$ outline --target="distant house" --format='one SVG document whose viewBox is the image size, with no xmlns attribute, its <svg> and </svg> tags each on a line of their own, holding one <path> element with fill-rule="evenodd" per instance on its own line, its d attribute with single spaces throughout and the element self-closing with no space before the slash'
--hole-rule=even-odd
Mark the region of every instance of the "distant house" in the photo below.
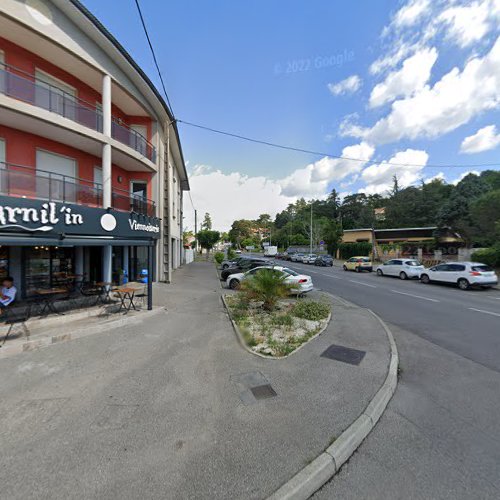
<svg viewBox="0 0 500 500">
<path fill-rule="evenodd" d="M 433 253 L 436 249 L 444 255 L 449 254 L 456 254 L 459 248 L 464 247 L 464 242 L 460 235 L 448 228 L 438 228 L 434 226 L 429 227 L 411 228 L 375 229 L 367 228 L 344 230 L 342 239 L 342 243 L 368 242 L 373 244 L 373 239 L 375 239 L 375 247 L 378 256 L 386 255 L 390 256 L 399 255 L 407 255 L 428 254 Z"/>
</svg>

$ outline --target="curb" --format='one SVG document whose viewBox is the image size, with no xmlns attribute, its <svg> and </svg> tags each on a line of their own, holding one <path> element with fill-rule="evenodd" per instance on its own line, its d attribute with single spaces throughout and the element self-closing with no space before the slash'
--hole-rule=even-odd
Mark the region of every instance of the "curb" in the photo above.
<svg viewBox="0 0 500 500">
<path fill-rule="evenodd" d="M 0 349 L 0 359 L 26 352 L 32 351 L 47 347 L 56 344 L 89 336 L 103 332 L 103 324 L 98 324 L 90 327 L 86 327 L 74 330 L 70 333 L 59 334 L 54 336 L 52 335 L 41 336 L 32 340 L 28 340 L 24 343 L 10 346 L 7 344 Z M 139 324 L 145 319 L 149 318 L 165 311 L 164 307 L 157 307 L 152 310 L 147 312 L 147 318 L 145 318 L 142 314 L 131 317 L 126 316 L 122 318 L 109 321 L 105 323 L 106 331 L 107 331 L 125 326 Z"/>
<path fill-rule="evenodd" d="M 360 416 L 343 432 L 335 442 L 331 445 L 312 462 L 300 471 L 267 499 L 269 500 L 306 500 L 335 475 L 352 455 L 375 426 L 385 410 L 395 391 L 397 384 L 397 372 L 399 359 L 397 348 L 391 331 L 382 319 L 371 310 L 367 309 L 378 321 L 384 329 L 389 340 L 391 355 L 387 376 L 383 384 Z"/>
<path fill-rule="evenodd" d="M 225 296 L 221 295 L 222 302 L 225 308 L 230 321 L 241 345 L 248 352 L 254 355 L 267 360 L 271 360 L 275 361 L 284 360 L 291 356 L 298 351 L 303 347 L 309 344 L 313 340 L 322 334 L 326 330 L 330 323 L 332 316 L 331 312 L 327 319 L 325 326 L 318 332 L 314 335 L 296 349 L 290 353 L 284 356 L 279 357 L 267 356 L 252 350 L 246 344 L 242 334 L 238 326 L 231 316 L 229 308 L 225 300 Z"/>
</svg>

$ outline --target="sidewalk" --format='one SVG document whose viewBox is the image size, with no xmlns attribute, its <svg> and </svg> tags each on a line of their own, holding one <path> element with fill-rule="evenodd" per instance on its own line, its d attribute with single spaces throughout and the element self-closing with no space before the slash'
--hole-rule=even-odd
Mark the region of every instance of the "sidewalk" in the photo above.
<svg viewBox="0 0 500 500">
<path fill-rule="evenodd" d="M 266 498 L 314 459 L 360 415 L 384 381 L 389 363 L 389 346 L 385 332 L 368 311 L 335 300 L 332 321 L 325 332 L 291 357 L 280 361 L 261 359 L 246 352 L 239 344 L 220 300 L 221 289 L 212 263 L 196 262 L 174 273 L 174 284 L 155 286 L 155 305 L 167 307 L 167 312 L 145 319 L 140 326 L 124 327 L 0 361 L 0 377 L 10 383 L 0 386 L 0 411 L 4 417 L 4 431 L 0 436 L 0 446 L 5 451 L 0 459 L 2 491 L 6 498 L 224 498 L 231 499 Z M 358 366 L 319 356 L 333 343 L 367 352 Z M 250 388 L 270 384 L 277 396 L 257 400 Z"/>
</svg>

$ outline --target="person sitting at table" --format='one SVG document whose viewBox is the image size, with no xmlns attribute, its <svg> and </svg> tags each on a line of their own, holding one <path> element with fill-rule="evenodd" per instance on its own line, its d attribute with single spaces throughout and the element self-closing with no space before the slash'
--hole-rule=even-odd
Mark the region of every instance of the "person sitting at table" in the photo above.
<svg viewBox="0 0 500 500">
<path fill-rule="evenodd" d="M 12 277 L 9 276 L 4 278 L 3 283 L 3 287 L 0 292 L 0 315 L 3 314 L 3 310 L 9 306 L 15 299 L 17 291 L 16 287 L 14 285 L 14 281 Z"/>
</svg>

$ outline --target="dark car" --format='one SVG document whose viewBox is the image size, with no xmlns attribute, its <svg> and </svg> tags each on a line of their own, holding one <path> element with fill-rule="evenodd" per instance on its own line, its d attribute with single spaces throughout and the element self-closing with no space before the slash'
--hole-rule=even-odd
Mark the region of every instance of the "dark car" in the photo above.
<svg viewBox="0 0 500 500">
<path fill-rule="evenodd" d="M 321 266 L 323 267 L 328 266 L 332 267 L 333 265 L 333 258 L 329 255 L 321 255 L 314 261 L 314 265 L 317 266 Z"/>
<path fill-rule="evenodd" d="M 232 267 L 226 269 L 221 272 L 221 280 L 225 281 L 229 275 L 237 273 L 245 272 L 256 267 L 264 265 L 269 264 L 269 260 L 259 259 L 244 260 L 240 262 L 236 265 Z"/>
</svg>

